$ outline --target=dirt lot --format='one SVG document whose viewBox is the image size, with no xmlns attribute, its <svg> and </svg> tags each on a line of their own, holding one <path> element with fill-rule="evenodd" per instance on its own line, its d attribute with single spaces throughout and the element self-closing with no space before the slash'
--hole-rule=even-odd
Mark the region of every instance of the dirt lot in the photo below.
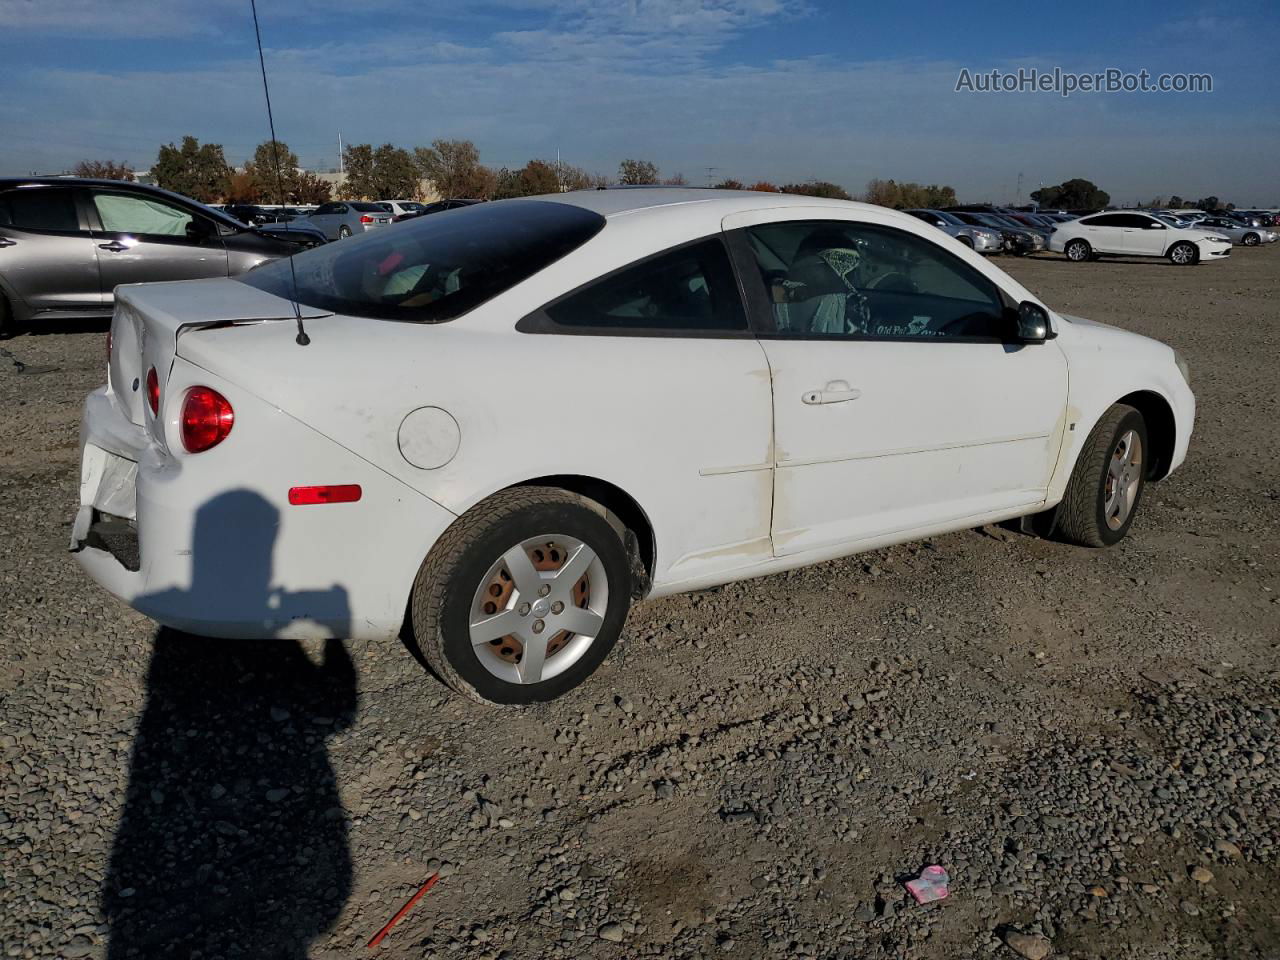
<svg viewBox="0 0 1280 960">
<path fill-rule="evenodd" d="M 443 877 L 378 949 L 388 957 L 992 957 L 1035 956 L 1114 958 L 1280 957 L 1280 548 L 1279 249 L 1239 250 L 1225 263 L 1180 270 L 1162 262 L 1005 261 L 1003 265 L 1057 309 L 1128 327 L 1176 345 L 1189 359 L 1201 412 L 1186 467 L 1148 492 L 1131 537 L 1110 552 L 1082 550 L 999 529 L 963 533 L 637 608 L 615 653 L 588 686 L 549 706 L 522 712 L 487 710 L 447 694 L 398 645 L 213 642 L 158 631 L 88 582 L 65 549 L 76 492 L 79 400 L 103 378 L 104 325 L 0 343 L 0 502 L 3 506 L 0 752 L 0 943 L 6 957 L 353 957 L 433 870 Z M 951 898 L 924 909 L 907 899 L 900 882 L 932 862 L 951 872 Z"/>
</svg>

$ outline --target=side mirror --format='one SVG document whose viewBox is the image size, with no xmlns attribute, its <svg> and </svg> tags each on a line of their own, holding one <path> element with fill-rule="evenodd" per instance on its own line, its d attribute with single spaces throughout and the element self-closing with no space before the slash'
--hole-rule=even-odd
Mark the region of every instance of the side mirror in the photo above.
<svg viewBox="0 0 1280 960">
<path fill-rule="evenodd" d="M 1016 321 L 1016 332 L 1018 340 L 1025 343 L 1041 343 L 1056 336 L 1052 329 L 1047 311 L 1039 305 L 1031 301 L 1024 301 L 1018 306 Z"/>
</svg>

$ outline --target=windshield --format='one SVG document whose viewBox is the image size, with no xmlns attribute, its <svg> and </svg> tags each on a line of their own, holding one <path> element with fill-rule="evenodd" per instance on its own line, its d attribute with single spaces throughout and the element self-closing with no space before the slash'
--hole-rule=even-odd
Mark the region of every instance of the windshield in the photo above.
<svg viewBox="0 0 1280 960">
<path fill-rule="evenodd" d="M 510 200 L 470 206 L 397 224 L 394 229 L 380 230 L 308 251 L 292 258 L 297 283 L 296 298 L 303 305 L 347 315 L 421 322 L 439 322 L 454 319 L 521 282 L 585 243 L 606 225 L 602 216 L 572 205 L 548 201 Z M 268 263 L 236 278 L 241 282 L 289 300 L 295 298 L 289 259 Z"/>
<path fill-rule="evenodd" d="M 967 225 L 964 221 L 949 212 L 943 211 L 931 211 L 937 216 L 946 222 L 953 225 L 963 226 Z"/>
</svg>

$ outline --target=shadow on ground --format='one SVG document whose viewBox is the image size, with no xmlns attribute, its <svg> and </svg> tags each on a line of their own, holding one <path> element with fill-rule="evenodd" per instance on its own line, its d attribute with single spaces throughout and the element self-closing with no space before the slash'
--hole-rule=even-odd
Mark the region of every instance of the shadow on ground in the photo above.
<svg viewBox="0 0 1280 960">
<path fill-rule="evenodd" d="M 346 822 L 327 748 L 327 737 L 351 724 L 358 702 L 355 668 L 340 640 L 326 641 L 319 664 L 294 640 L 235 641 L 207 639 L 164 628 L 157 632 L 147 680 L 147 703 L 134 738 L 125 803 L 102 892 L 102 907 L 110 925 L 108 957 L 305 958 L 312 942 L 334 924 L 350 892 L 352 873 Z M 347 607 L 344 589 L 292 592 L 272 587 L 272 554 L 279 513 L 255 493 L 234 490 L 202 505 L 194 522 L 191 585 L 145 598 L 195 617 L 236 621 L 272 636 L 271 625 L 321 608 L 330 622 L 342 622 Z"/>
</svg>

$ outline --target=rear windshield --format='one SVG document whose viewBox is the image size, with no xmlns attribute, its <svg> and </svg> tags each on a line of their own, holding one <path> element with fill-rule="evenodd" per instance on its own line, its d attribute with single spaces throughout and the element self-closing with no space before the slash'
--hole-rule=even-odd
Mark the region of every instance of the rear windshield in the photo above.
<svg viewBox="0 0 1280 960">
<path fill-rule="evenodd" d="M 472 205 L 432 216 L 407 221 L 354 238 L 340 240 L 291 257 L 298 301 L 308 306 L 347 315 L 421 322 L 439 322 L 454 319 L 524 280 L 585 243 L 603 228 L 605 221 L 599 214 L 563 203 L 529 200 L 511 200 Z M 248 285 L 290 300 L 295 296 L 289 259 L 281 259 L 257 268 L 236 278 Z"/>
<path fill-rule="evenodd" d="M 354 202 L 349 205 L 355 210 L 361 212 L 387 212 L 388 206 L 380 203 L 360 202 Z"/>
</svg>

